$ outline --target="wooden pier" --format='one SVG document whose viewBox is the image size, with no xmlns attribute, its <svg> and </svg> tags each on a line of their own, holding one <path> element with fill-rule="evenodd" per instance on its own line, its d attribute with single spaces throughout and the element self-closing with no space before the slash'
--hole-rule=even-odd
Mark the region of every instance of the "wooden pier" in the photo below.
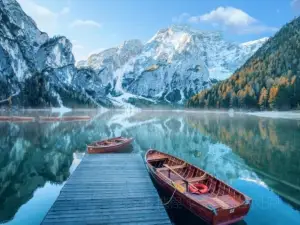
<svg viewBox="0 0 300 225">
<path fill-rule="evenodd" d="M 45 217 L 42 223 L 43 225 L 50 224 L 102 224 L 108 225 L 127 224 L 154 225 L 171 224 L 170 220 L 155 188 L 150 178 L 142 157 L 138 154 L 98 154 L 92 155 L 86 154 L 82 161 L 70 177 L 62 189 L 57 199 Z"/>
</svg>

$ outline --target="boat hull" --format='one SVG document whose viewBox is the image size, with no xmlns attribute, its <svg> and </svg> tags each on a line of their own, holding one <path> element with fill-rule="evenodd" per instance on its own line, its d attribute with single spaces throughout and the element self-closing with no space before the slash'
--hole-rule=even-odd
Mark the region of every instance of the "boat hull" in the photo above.
<svg viewBox="0 0 300 225">
<path fill-rule="evenodd" d="M 39 117 L 39 120 L 43 122 L 54 122 L 61 121 L 61 118 L 59 117 Z"/>
<path fill-rule="evenodd" d="M 210 223 L 211 220 L 212 222 L 212 216 L 210 212 L 208 210 L 207 212 L 203 209 L 201 207 L 195 206 L 198 208 L 196 208 L 190 200 L 185 198 L 179 191 L 176 191 L 174 195 L 175 200 L 182 205 L 188 210 L 194 214 L 199 217 L 206 222 Z M 161 178 L 153 171 L 148 167 L 148 169 L 152 178 L 154 179 L 159 188 L 160 188 L 166 193 L 171 196 L 175 190 L 175 188 L 165 183 L 165 181 Z M 199 212 L 200 210 L 201 214 Z"/>
<path fill-rule="evenodd" d="M 25 121 L 34 121 L 35 118 L 33 117 L 12 117 L 12 121 L 22 121 L 20 122 Z"/>
<path fill-rule="evenodd" d="M 0 116 L 0 121 L 11 121 L 11 117 L 7 116 Z"/>
<path fill-rule="evenodd" d="M 92 118 L 88 116 L 65 116 L 60 119 L 63 121 L 84 121 L 89 120 Z"/>
<path fill-rule="evenodd" d="M 122 143 L 121 144 L 105 147 L 87 146 L 87 152 L 90 154 L 95 154 L 108 153 L 121 152 L 127 149 L 131 144 L 133 139 L 131 138 L 128 139 Z"/>
<path fill-rule="evenodd" d="M 35 118 L 33 117 L 27 117 L 11 116 L 1 116 L 0 119 L 0 121 L 5 121 L 20 122 L 30 122 L 35 120 Z"/>
<path fill-rule="evenodd" d="M 241 206 L 234 209 L 234 213 L 228 213 L 228 210 L 218 211 L 216 215 L 212 210 L 208 209 L 202 205 L 191 199 L 186 197 L 186 195 L 175 189 L 173 185 L 165 181 L 165 179 L 150 166 L 149 166 L 147 162 L 147 167 L 150 174 L 159 188 L 170 196 L 174 195 L 175 200 L 184 207 L 192 213 L 204 221 L 209 224 L 218 225 L 225 225 L 234 223 L 244 219 L 244 217 L 248 212 L 250 208 L 250 204 L 241 205 Z"/>
</svg>

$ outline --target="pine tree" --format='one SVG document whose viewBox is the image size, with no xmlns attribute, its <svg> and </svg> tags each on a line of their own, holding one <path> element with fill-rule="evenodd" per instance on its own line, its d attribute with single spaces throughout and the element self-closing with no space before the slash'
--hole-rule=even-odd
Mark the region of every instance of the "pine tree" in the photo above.
<svg viewBox="0 0 300 225">
<path fill-rule="evenodd" d="M 225 108 L 234 107 L 235 97 L 237 100 L 237 107 L 243 108 L 278 109 L 296 109 L 300 102 L 300 65 L 299 61 L 300 55 L 300 16 L 286 25 L 261 47 L 249 60 L 228 79 L 220 82 L 215 85 L 204 94 L 200 94 L 201 98 L 200 104 L 195 103 L 194 106 L 199 107 L 220 107 Z M 206 99 L 209 95 L 211 100 Z"/>
</svg>

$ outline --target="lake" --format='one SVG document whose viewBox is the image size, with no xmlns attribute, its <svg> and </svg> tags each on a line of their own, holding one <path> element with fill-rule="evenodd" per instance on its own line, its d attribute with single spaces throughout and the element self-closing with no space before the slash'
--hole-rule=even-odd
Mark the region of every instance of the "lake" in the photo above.
<svg viewBox="0 0 300 225">
<path fill-rule="evenodd" d="M 105 112 L 87 111 L 74 111 L 67 115 L 91 115 L 93 119 L 89 121 L 59 122 L 30 122 L 22 123 L 0 122 L 0 223 L 8 225 L 39 224 L 57 197 L 64 183 L 79 163 L 85 151 L 85 145 L 93 141 L 115 136 L 125 136 L 134 138 L 133 151 L 143 155 L 149 147 L 155 148 L 184 159 L 218 177 L 252 198 L 253 202 L 250 212 L 241 224 L 300 224 L 300 120 L 263 118 L 249 115 L 229 115 L 225 113 L 209 113 L 172 111 L 144 111 L 140 112 L 110 111 Z M 168 205 L 168 211 L 175 224 L 201 224 L 201 221 L 184 210 L 180 206 Z M 46 111 L 25 111 L 21 115 L 46 116 L 53 114 Z M 168 200 L 162 195 L 163 202 Z"/>
</svg>

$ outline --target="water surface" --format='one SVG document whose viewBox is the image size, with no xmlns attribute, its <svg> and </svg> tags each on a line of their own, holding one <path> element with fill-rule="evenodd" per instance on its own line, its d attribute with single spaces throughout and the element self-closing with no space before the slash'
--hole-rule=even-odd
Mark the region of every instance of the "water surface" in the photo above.
<svg viewBox="0 0 300 225">
<path fill-rule="evenodd" d="M 94 111 L 68 113 L 69 115 L 86 114 L 94 118 L 89 121 L 65 122 L 40 122 L 18 123 L 0 122 L 0 223 L 9 224 L 39 224 L 57 197 L 64 183 L 79 163 L 85 149 L 85 145 L 95 140 L 121 135 L 134 138 L 133 151 L 143 155 L 148 148 L 155 148 L 182 158 L 206 170 L 249 196 L 253 199 L 253 205 L 247 217 L 240 224 L 300 224 L 300 120 L 272 119 L 241 115 L 230 116 L 223 113 L 203 113 L 159 111 L 151 112 L 133 112 L 111 111 L 101 113 Z M 168 210 L 175 224 L 201 224 L 201 221 L 183 210 L 178 206 L 170 205 Z M 28 115 L 51 115 L 48 111 L 42 112 L 23 112 Z"/>
</svg>

